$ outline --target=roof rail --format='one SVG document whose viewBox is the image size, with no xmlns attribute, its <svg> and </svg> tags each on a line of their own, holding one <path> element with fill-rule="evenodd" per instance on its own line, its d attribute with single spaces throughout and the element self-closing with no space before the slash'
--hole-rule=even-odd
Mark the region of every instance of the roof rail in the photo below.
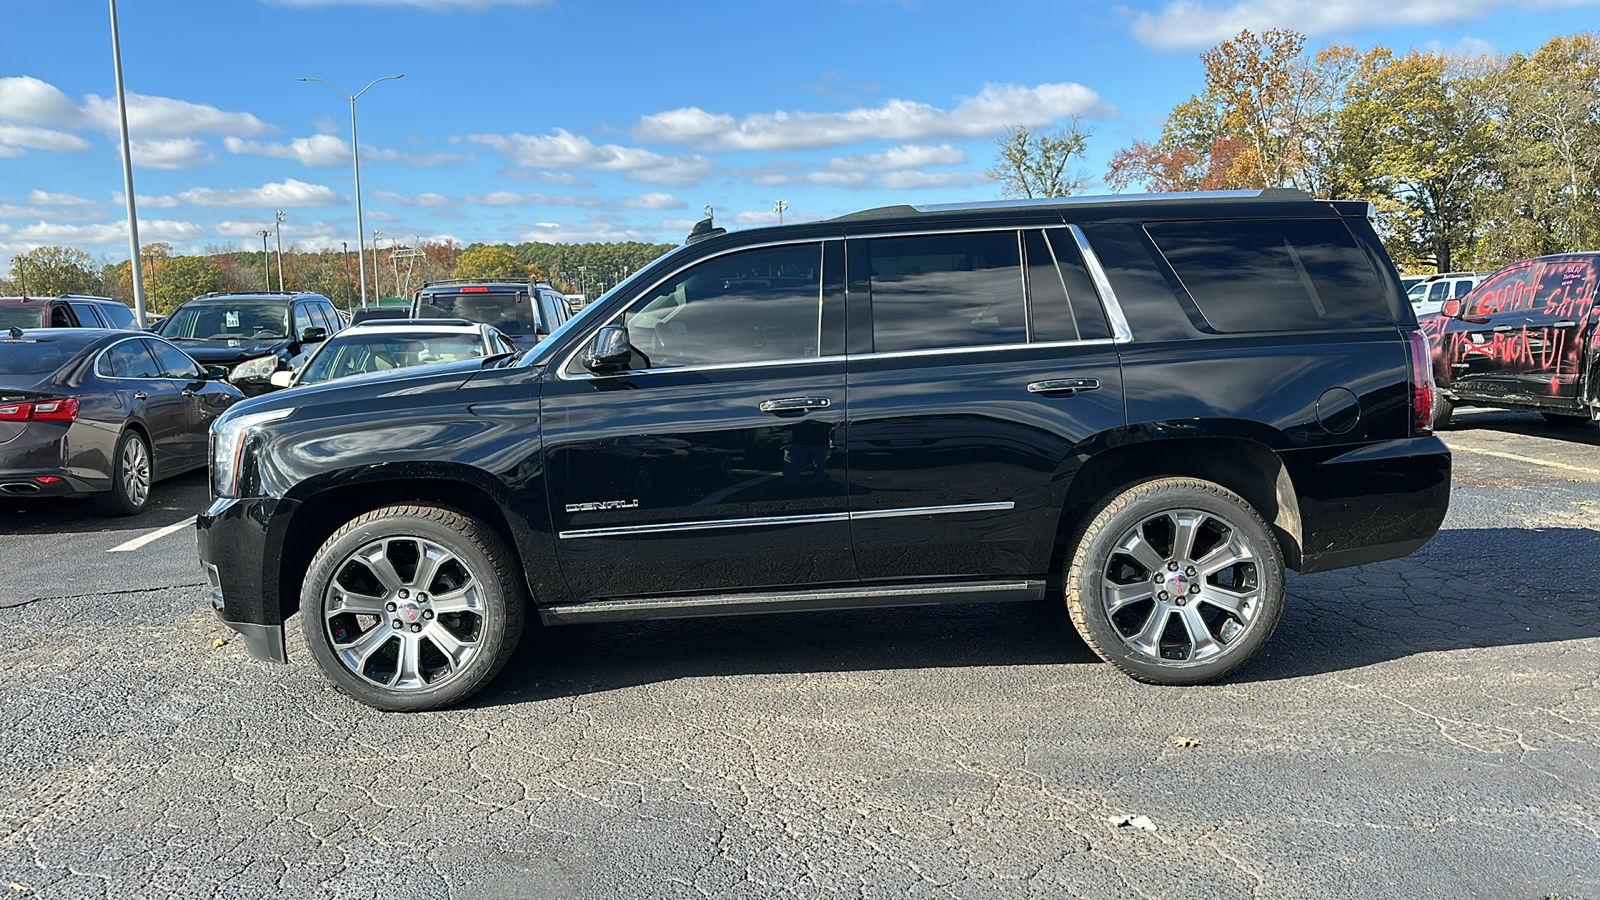
<svg viewBox="0 0 1600 900">
<path fill-rule="evenodd" d="M 1269 188 L 1262 189 L 1098 195 L 1083 195 L 1067 197 L 1023 199 L 942 204 L 914 205 L 909 208 L 922 213 L 1037 207 L 1048 207 L 1116 203 L 1208 201 L 1253 199 L 1266 200 L 1313 200 L 1312 196 L 1300 190 L 1291 188 Z"/>
<path fill-rule="evenodd" d="M 524 284 L 533 285 L 539 283 L 531 278 L 520 279 L 510 278 L 452 278 L 424 282 L 418 289 L 419 290 L 433 286 L 457 284 Z"/>
</svg>

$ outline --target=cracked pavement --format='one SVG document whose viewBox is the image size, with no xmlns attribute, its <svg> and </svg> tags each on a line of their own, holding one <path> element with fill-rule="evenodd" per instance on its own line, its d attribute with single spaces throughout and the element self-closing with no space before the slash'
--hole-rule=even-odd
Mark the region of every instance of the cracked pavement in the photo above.
<svg viewBox="0 0 1600 900">
<path fill-rule="evenodd" d="M 109 546 L 192 514 L 204 500 L 203 477 L 158 487 L 162 507 L 132 523 L 95 520 L 82 503 L 7 502 L 0 532 L 11 581 L 0 592 L 0 748 L 0 892 L 19 897 L 291 896 L 532 898 L 821 897 L 1365 897 L 1600 898 L 1600 599 L 1593 562 L 1600 554 L 1600 428 L 1555 429 L 1528 415 L 1464 411 L 1444 439 L 1458 450 L 1452 512 L 1438 538 L 1408 560 L 1291 579 L 1283 622 L 1262 656 L 1223 683 L 1187 689 L 1141 686 L 1092 658 L 1058 603 L 841 612 L 533 629 L 504 674 L 465 708 L 412 715 L 380 714 L 334 692 L 291 632 L 289 667 L 254 662 L 211 613 L 187 530 L 132 553 L 106 554 Z M 1155 832 L 1108 822 L 1143 814 Z M 1524 465 L 1506 453 L 1566 466 Z"/>
</svg>

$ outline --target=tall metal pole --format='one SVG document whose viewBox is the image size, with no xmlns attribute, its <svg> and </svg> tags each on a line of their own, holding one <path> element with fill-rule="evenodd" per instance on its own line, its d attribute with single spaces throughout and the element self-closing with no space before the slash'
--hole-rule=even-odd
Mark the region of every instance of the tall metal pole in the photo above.
<svg viewBox="0 0 1600 900">
<path fill-rule="evenodd" d="M 350 104 L 352 157 L 357 210 L 358 258 L 362 304 L 364 308 L 367 304 L 367 286 L 366 267 L 364 258 L 365 246 L 365 235 L 359 171 L 359 147 L 357 139 L 356 114 L 356 101 L 379 82 L 403 78 L 402 74 L 375 79 L 354 96 L 347 94 L 331 83 L 323 79 L 302 77 L 296 80 L 304 82 L 315 81 L 325 84 L 349 100 Z M 374 258 L 373 266 L 374 280 L 377 276 L 377 262 Z"/>
<path fill-rule="evenodd" d="M 381 303 L 381 284 L 379 283 L 381 274 L 378 241 L 382 234 L 381 230 L 375 229 L 373 233 L 373 253 L 372 262 L 373 290 L 378 296 L 373 299 Z M 359 209 L 358 211 L 358 222 L 359 220 Z"/>
<path fill-rule="evenodd" d="M 287 219 L 284 210 L 276 210 L 275 215 L 275 224 L 274 228 L 277 253 L 277 265 L 279 280 L 279 292 L 286 291 L 283 268 L 283 254 L 281 242 L 281 234 L 280 225 Z"/>
<path fill-rule="evenodd" d="M 118 106 L 130 252 L 130 266 L 136 322 L 141 329 L 146 326 L 146 309 L 138 233 L 136 207 L 131 161 L 131 152 L 121 56 L 116 0 L 109 0 L 115 82 Z"/>
<path fill-rule="evenodd" d="M 783 214 L 788 207 L 787 200 L 780 199 L 774 202 L 774 210 L 777 212 L 780 226 L 783 226 Z"/>
<path fill-rule="evenodd" d="M 264 291 L 271 292 L 271 287 L 270 266 L 269 259 L 270 259 L 267 240 L 271 233 L 264 229 L 256 233 L 261 237 L 263 246 L 263 254 L 262 258 L 264 283 Z"/>
<path fill-rule="evenodd" d="M 350 271 L 349 266 L 348 245 L 348 241 L 342 241 L 341 243 L 346 285 L 345 304 L 347 307 L 352 306 L 352 291 Z"/>
</svg>

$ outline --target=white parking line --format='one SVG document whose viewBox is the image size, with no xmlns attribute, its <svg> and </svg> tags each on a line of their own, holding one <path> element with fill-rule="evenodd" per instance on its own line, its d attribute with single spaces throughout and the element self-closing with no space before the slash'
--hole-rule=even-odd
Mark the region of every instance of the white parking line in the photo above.
<svg viewBox="0 0 1600 900">
<path fill-rule="evenodd" d="M 1583 473 L 1600 477 L 1600 470 L 1576 466 L 1568 464 L 1495 451 L 1463 446 L 1451 446 L 1452 451 L 1463 451 L 1555 468 Z"/>
<path fill-rule="evenodd" d="M 197 517 L 191 516 L 189 518 L 169 526 L 158 529 L 137 538 L 132 539 L 112 548 L 108 552 L 130 552 L 141 548 L 148 544 L 181 530 L 193 526 L 196 522 Z"/>
</svg>

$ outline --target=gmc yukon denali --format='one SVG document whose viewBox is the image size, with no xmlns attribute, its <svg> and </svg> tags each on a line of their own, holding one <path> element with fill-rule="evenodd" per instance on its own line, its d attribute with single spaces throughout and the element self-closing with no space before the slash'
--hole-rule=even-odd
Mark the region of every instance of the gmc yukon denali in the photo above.
<svg viewBox="0 0 1600 900">
<path fill-rule="evenodd" d="M 415 711 L 455 703 L 483 687 L 510 658 L 529 615 L 546 625 L 860 607 L 1054 599 L 1065 603 L 1084 640 L 1104 659 L 1143 682 L 1189 685 L 1225 676 L 1269 640 L 1285 604 L 1285 569 L 1312 572 L 1406 556 L 1433 536 L 1449 503 L 1450 453 L 1433 435 L 1430 351 L 1362 203 L 1320 201 L 1293 190 L 888 207 L 809 224 L 726 233 L 703 221 L 686 245 L 643 269 L 523 353 L 360 377 L 239 403 L 212 428 L 212 501 L 197 523 L 215 610 L 259 659 L 286 661 L 284 622 L 298 610 L 310 656 L 341 690 L 377 708 Z"/>
</svg>

